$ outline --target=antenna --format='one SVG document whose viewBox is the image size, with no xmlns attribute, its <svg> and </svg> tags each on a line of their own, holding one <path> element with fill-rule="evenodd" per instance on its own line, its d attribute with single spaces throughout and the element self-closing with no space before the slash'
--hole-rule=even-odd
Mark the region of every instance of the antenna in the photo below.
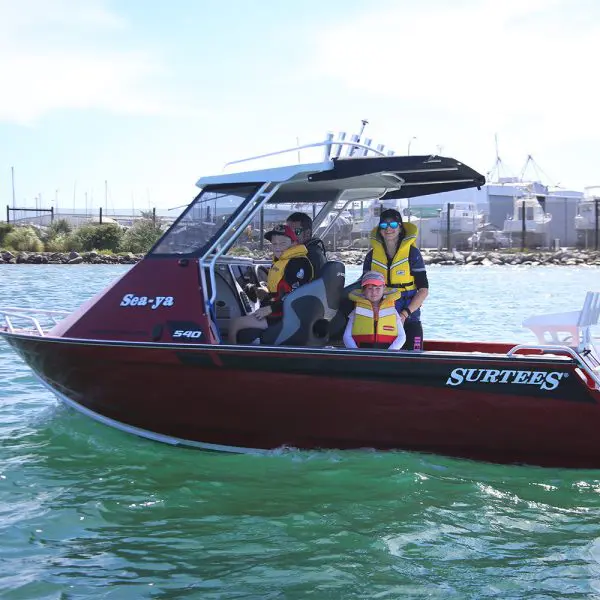
<svg viewBox="0 0 600 600">
<path fill-rule="evenodd" d="M 366 126 L 369 122 L 365 119 L 361 119 L 361 128 L 358 134 L 358 135 L 353 136 L 353 137 L 352 141 L 359 142 L 360 142 Z M 352 146 L 348 154 L 349 157 L 353 156 L 355 151 L 358 147 Z"/>
</svg>

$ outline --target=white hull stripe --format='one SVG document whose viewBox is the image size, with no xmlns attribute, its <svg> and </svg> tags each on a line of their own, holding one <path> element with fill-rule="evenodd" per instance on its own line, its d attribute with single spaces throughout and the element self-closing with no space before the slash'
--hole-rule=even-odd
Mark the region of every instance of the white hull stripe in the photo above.
<svg viewBox="0 0 600 600">
<path fill-rule="evenodd" d="M 173 445 L 177 445 L 193 447 L 200 449 L 232 453 L 249 454 L 266 454 L 274 450 L 259 449 L 225 445 L 183 439 L 157 433 L 132 426 L 99 414 L 83 406 L 67 397 L 53 388 L 38 375 L 34 373 L 36 377 L 42 384 L 62 401 L 70 407 L 99 422 L 125 432 L 156 441 Z"/>
</svg>

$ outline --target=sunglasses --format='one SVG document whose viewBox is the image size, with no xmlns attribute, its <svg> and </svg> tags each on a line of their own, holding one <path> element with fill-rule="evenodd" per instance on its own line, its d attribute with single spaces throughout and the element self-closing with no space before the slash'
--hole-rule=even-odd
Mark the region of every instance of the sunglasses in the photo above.
<svg viewBox="0 0 600 600">
<path fill-rule="evenodd" d="M 295 227 L 294 232 L 297 236 L 301 234 L 304 230 L 303 228 L 296 228 Z"/>
<path fill-rule="evenodd" d="M 390 221 L 392 222 L 383 222 L 379 223 L 379 228 L 384 230 L 388 228 L 389 227 L 393 229 L 397 229 L 399 226 L 399 222 L 395 221 Z"/>
</svg>

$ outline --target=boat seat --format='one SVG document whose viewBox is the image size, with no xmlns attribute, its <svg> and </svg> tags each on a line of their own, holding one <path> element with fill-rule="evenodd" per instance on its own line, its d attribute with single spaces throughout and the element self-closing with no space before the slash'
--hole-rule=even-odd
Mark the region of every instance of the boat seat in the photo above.
<svg viewBox="0 0 600 600">
<path fill-rule="evenodd" d="M 537 315 L 527 318 L 522 323 L 523 327 L 529 328 L 536 336 L 540 344 L 561 344 L 581 350 L 590 347 L 594 347 L 590 330 L 592 326 L 597 325 L 600 319 L 600 292 L 594 292 L 588 291 L 586 295 L 582 309 L 578 311 Z M 562 340 L 558 338 L 561 333 L 570 336 Z"/>
<path fill-rule="evenodd" d="M 260 334 L 260 344 L 279 346 L 279 345 L 317 347 L 327 345 L 329 338 L 329 323 L 337 313 L 345 281 L 345 267 L 343 263 L 338 261 L 328 261 L 321 269 L 320 277 L 296 289 L 286 296 L 283 301 L 283 318 L 263 331 L 257 330 L 241 330 L 237 339 L 243 343 L 254 332 L 256 337 Z"/>
<path fill-rule="evenodd" d="M 219 333 L 221 339 L 227 336 L 230 321 L 247 313 L 242 310 L 240 297 L 235 287 L 235 283 L 227 271 L 218 271 L 214 273 L 217 293 L 217 299 L 215 303 L 215 316 L 216 320 L 215 325 Z"/>
<path fill-rule="evenodd" d="M 360 290 L 360 283 L 361 279 L 359 279 L 345 287 L 342 292 L 340 302 L 339 309 L 335 317 L 331 320 L 329 329 L 330 335 L 330 340 L 335 341 L 341 341 L 348 321 L 349 315 L 355 307 L 355 303 L 349 299 L 349 294 L 356 290 Z"/>
</svg>

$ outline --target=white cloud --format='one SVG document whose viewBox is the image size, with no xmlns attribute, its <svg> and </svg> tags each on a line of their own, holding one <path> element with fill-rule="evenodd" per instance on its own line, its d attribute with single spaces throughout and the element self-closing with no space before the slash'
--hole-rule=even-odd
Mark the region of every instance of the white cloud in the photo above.
<svg viewBox="0 0 600 600">
<path fill-rule="evenodd" d="M 43 33 L 45 28 L 52 27 L 63 27 L 76 26 L 80 28 L 99 29 L 97 28 L 118 29 L 124 28 L 126 24 L 122 18 L 108 9 L 101 0 L 87 0 L 83 2 L 75 0 L 21 0 L 17 2 L 10 0 L 0 0 L 0 31 L 4 35 L 16 33 L 22 34 L 24 30 L 35 31 Z"/>
<path fill-rule="evenodd" d="M 371 8 L 357 21 L 343 23 L 322 35 L 312 70 L 331 80 L 342 82 L 351 94 L 371 94 L 372 99 L 397 100 L 419 109 L 419 113 L 445 113 L 473 128 L 482 127 L 491 132 L 522 125 L 530 134 L 553 140 L 600 135 L 600 121 L 597 117 L 597 100 L 591 93 L 590 80 L 600 37 L 600 24 L 593 14 L 598 9 L 584 0 L 568 2 L 556 0 L 468 0 L 464 2 L 398 3 L 379 10 Z"/>
<path fill-rule="evenodd" d="M 101 0 L 0 0 L 0 79 L 3 83 L 0 95 L 0 120 L 22 123 L 31 123 L 53 110 L 62 109 L 97 109 L 118 113 L 147 115 L 166 114 L 178 114 L 181 110 L 169 102 L 160 91 L 159 81 L 165 72 L 161 59 L 147 50 L 129 50 L 126 35 L 129 24 L 118 15 L 110 11 Z"/>
</svg>

